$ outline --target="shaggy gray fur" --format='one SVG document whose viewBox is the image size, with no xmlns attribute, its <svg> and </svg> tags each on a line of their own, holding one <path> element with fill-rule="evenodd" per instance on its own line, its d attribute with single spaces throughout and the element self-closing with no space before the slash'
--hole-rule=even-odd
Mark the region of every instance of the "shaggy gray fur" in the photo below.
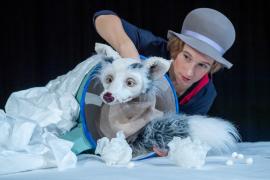
<svg viewBox="0 0 270 180">
<path fill-rule="evenodd" d="M 155 146 L 163 150 L 168 150 L 168 148 L 167 144 L 172 140 L 174 136 L 181 137 L 183 138 L 188 136 L 188 124 L 187 122 L 188 120 L 186 116 L 177 114 L 167 114 L 162 117 L 157 119 L 155 119 L 148 123 L 142 130 L 134 141 L 129 142 L 133 150 L 133 155 L 135 156 L 143 154 L 145 154 L 152 151 L 153 150 L 153 146 Z"/>
</svg>

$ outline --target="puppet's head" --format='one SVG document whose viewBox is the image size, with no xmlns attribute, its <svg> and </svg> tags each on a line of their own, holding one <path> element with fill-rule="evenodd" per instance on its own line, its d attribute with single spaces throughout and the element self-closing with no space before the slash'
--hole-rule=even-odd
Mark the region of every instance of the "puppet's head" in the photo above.
<svg viewBox="0 0 270 180">
<path fill-rule="evenodd" d="M 101 51 L 105 56 L 101 61 L 102 67 L 100 72 L 99 77 L 104 89 L 100 96 L 104 103 L 111 105 L 119 103 L 124 103 L 147 93 L 153 89 L 155 85 L 155 81 L 161 79 L 169 69 L 171 61 L 162 58 L 156 57 L 151 57 L 145 60 L 141 61 L 136 59 L 126 58 L 121 58 L 120 56 L 112 55 L 108 55 L 108 51 L 112 53 L 114 51 L 108 46 L 103 46 L 106 50 Z"/>
</svg>

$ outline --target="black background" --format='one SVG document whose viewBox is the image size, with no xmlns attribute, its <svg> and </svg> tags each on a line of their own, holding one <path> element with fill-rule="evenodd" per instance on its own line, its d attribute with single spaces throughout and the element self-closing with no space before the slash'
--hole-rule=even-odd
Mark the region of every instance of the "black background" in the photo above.
<svg viewBox="0 0 270 180">
<path fill-rule="evenodd" d="M 48 81 L 66 73 L 82 61 L 93 54 L 95 42 L 103 42 L 94 29 L 92 21 L 93 12 L 103 9 L 111 9 L 130 22 L 142 28 L 150 30 L 155 34 L 166 38 L 167 30 L 180 31 L 181 25 L 186 14 L 194 8 L 203 7 L 215 8 L 225 14 L 233 23 L 236 29 L 236 41 L 232 48 L 224 56 L 235 64 L 232 69 L 217 73 L 213 78 L 217 88 L 218 96 L 211 110 L 210 115 L 222 117 L 233 122 L 239 129 L 244 141 L 270 141 L 270 121 L 269 114 L 270 110 L 269 99 L 270 82 L 269 59 L 270 22 L 269 17 L 270 4 L 268 0 L 246 1 L 228 0 L 224 1 L 216 0 L 157 0 L 153 1 L 141 0 L 132 1 L 122 0 L 117 1 L 85 0 L 38 0 L 27 1 L 11 0 L 6 2 L 1 0 L 1 31 L 0 97 L 1 109 L 3 109 L 7 99 L 11 92 L 26 89 L 37 86 L 44 86 Z"/>
</svg>

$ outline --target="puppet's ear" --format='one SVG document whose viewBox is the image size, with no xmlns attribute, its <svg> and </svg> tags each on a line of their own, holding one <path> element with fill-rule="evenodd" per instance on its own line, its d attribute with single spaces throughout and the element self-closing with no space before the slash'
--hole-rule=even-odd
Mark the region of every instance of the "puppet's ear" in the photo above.
<svg viewBox="0 0 270 180">
<path fill-rule="evenodd" d="M 145 67 L 149 69 L 149 74 L 151 79 L 156 80 L 162 78 L 166 73 L 169 69 L 171 64 L 171 60 L 167 60 L 160 57 L 150 57 L 143 62 Z"/>
<path fill-rule="evenodd" d="M 108 57 L 115 59 L 121 58 L 121 57 L 118 52 L 117 52 L 111 47 L 105 44 L 99 43 L 95 43 L 95 50 L 97 54 L 100 54 L 105 56 Z"/>
</svg>

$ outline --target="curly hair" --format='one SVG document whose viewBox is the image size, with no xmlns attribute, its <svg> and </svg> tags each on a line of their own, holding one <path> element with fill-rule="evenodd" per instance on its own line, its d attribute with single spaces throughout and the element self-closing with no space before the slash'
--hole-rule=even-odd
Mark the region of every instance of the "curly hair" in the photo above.
<svg viewBox="0 0 270 180">
<path fill-rule="evenodd" d="M 184 49 L 185 42 L 184 42 L 180 39 L 176 37 L 173 37 L 169 39 L 167 46 L 167 48 L 170 53 L 171 58 L 174 60 L 181 51 L 182 53 L 183 47 Z M 212 74 L 216 73 L 218 71 L 224 67 L 224 66 L 216 61 L 215 60 L 211 67 L 210 72 Z"/>
</svg>

